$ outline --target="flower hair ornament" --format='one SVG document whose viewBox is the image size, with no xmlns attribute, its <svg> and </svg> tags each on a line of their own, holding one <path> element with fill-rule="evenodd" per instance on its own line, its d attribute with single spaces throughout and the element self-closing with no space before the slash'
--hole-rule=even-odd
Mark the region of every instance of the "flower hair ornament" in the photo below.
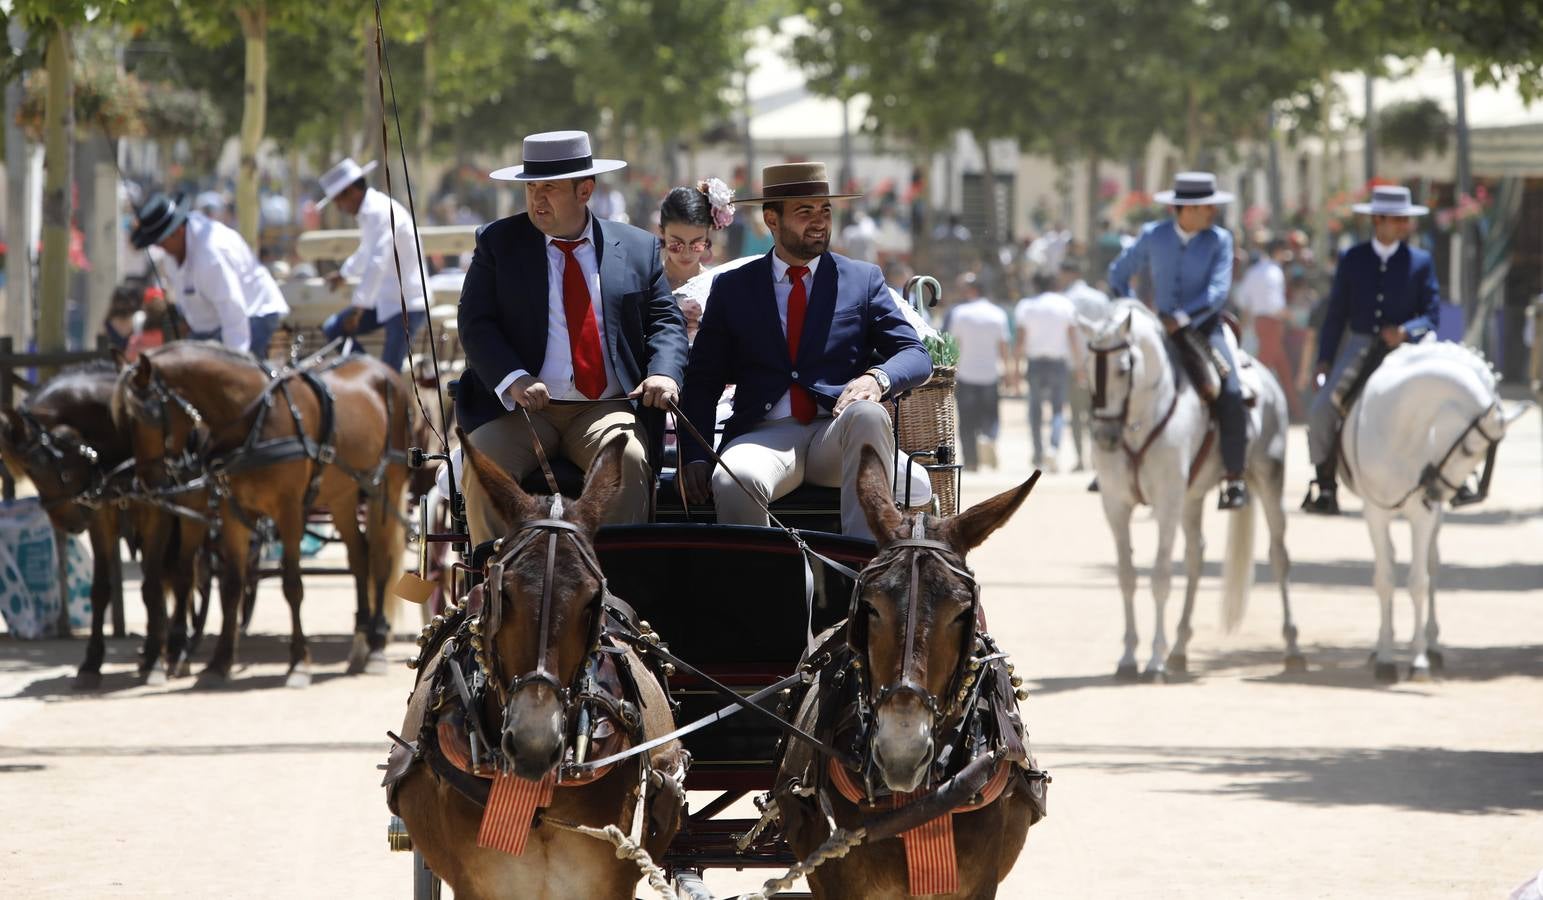
<svg viewBox="0 0 1543 900">
<path fill-rule="evenodd" d="M 713 177 L 699 182 L 696 188 L 708 197 L 711 208 L 714 227 L 721 230 L 730 226 L 733 222 L 735 211 L 733 203 L 734 191 L 723 180 Z"/>
</svg>

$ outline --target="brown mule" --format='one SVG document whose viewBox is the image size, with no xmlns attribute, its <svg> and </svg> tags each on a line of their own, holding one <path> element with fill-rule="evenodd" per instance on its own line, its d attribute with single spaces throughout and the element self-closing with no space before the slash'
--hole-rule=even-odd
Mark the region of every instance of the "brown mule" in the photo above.
<svg viewBox="0 0 1543 900">
<path fill-rule="evenodd" d="M 916 843 L 897 837 L 866 842 L 813 870 L 808 879 L 815 898 L 903 898 L 914 893 L 960 898 L 991 898 L 1019 855 L 1030 826 L 1044 815 L 1044 775 L 1035 769 L 1013 696 L 1016 679 L 984 628 L 976 582 L 963 557 L 1011 517 L 1031 491 L 1034 479 L 949 518 L 901 513 L 894 505 L 890 477 L 878 454 L 866 449 L 859 473 L 858 496 L 876 539 L 878 554 L 862 572 L 848 620 L 825 634 L 804 665 L 818 674 L 805 695 L 791 699 L 797 724 L 863 762 L 855 771 L 814 752 L 803 741 L 786 743 L 774 791 L 784 835 L 798 857 L 807 858 L 831 835 L 821 805 L 827 803 L 839 828 L 854 829 L 918 798 L 987 752 L 998 756 L 986 786 L 966 803 L 909 835 Z"/>
<path fill-rule="evenodd" d="M 69 368 L 40 387 L 19 410 L 0 410 L 0 451 L 11 471 L 27 475 L 55 527 L 70 533 L 88 531 L 93 552 L 92 631 L 76 682 L 78 689 L 98 688 L 105 651 L 104 624 L 116 587 L 123 580 L 116 546 L 122 537 L 139 547 L 142 571 L 142 594 L 147 612 L 147 626 L 139 673 L 151 684 L 163 683 L 169 670 L 175 674 L 187 650 L 187 613 L 197 565 L 208 565 L 199 552 L 205 535 L 202 526 L 140 503 L 130 503 L 124 511 L 112 502 L 100 502 L 100 494 L 111 494 L 115 486 L 106 484 L 104 479 L 132 455 L 129 436 L 113 424 L 112 401 L 118 376 L 117 366 L 103 362 Z M 167 573 L 176 601 L 176 612 L 168 624 L 164 593 Z"/>
<path fill-rule="evenodd" d="M 400 570 L 406 535 L 401 516 L 412 413 L 407 383 L 377 360 L 357 355 L 321 368 L 317 376 L 331 402 L 330 416 L 319 392 L 293 373 L 274 379 L 254 359 L 208 342 L 175 342 L 144 354 L 119 377 L 114 418 L 131 432 L 138 478 L 153 491 L 205 478 L 219 494 L 220 589 L 223 618 L 219 640 L 203 675 L 215 680 L 228 678 L 236 653 L 240 602 L 251 574 L 246 563 L 257 518 L 272 520 L 283 548 L 282 580 L 291 615 L 289 686 L 300 687 L 310 683 L 310 658 L 299 615 L 303 594 L 299 558 L 308 508 L 326 509 L 345 547 L 356 587 L 357 613 L 349 670 L 385 673 L 385 596 L 392 579 Z M 361 534 L 358 512 L 362 492 L 366 497 L 365 524 Z"/>
<path fill-rule="evenodd" d="M 429 868 L 453 888 L 457 898 L 515 898 L 533 900 L 632 898 L 641 872 L 633 862 L 618 859 L 612 843 L 572 831 L 569 824 L 632 831 L 642 781 L 649 783 L 641 846 L 657 861 L 678 829 L 687 756 L 674 740 L 585 778 L 572 779 L 570 763 L 602 756 L 670 732 L 674 722 L 663 682 L 626 644 L 609 636 L 611 630 L 636 627 L 606 592 L 591 541 L 621 485 L 624 440 L 613 440 L 596 456 L 581 498 L 564 506 L 553 498 L 530 496 L 461 435 L 466 460 L 495 508 L 511 526 L 488 568 L 488 580 L 452 610 L 444 627 L 426 629 L 419 673 L 402 736 L 415 744 L 398 744 L 387 774 L 388 799 Z M 484 826 L 497 812 L 485 812 L 492 777 L 537 783 L 561 774 L 546 806 L 506 818 L 524 836 L 520 854 L 478 845 Z M 445 742 L 446 728 L 470 718 L 495 759 L 472 775 L 464 758 Z M 467 711 L 447 671 L 463 665 L 467 681 L 486 685 Z"/>
</svg>

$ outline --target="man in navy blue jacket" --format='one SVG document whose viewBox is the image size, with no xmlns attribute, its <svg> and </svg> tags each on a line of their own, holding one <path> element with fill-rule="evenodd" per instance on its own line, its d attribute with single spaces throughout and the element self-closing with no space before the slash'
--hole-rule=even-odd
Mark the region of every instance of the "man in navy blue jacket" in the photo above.
<svg viewBox="0 0 1543 900">
<path fill-rule="evenodd" d="M 683 412 L 704 437 L 713 435 L 716 404 L 726 385 L 736 384 L 734 407 L 720 443 L 722 459 L 754 495 L 749 497 L 721 467 L 716 473 L 705 449 L 689 438 L 681 438 L 682 477 L 692 503 L 714 498 L 720 523 L 767 525 L 763 506 L 805 483 L 841 487 L 841 521 L 845 534 L 872 537 L 856 495 L 856 476 L 863 446 L 872 446 L 893 469 L 895 454 L 891 424 L 881 399 L 924 383 L 931 375 L 930 356 L 893 301 L 877 266 L 831 253 L 832 200 L 854 197 L 831 193 L 823 162 L 767 166 L 763 171 L 763 197 L 735 202 L 763 204 L 763 219 L 776 241 L 770 254 L 716 277 L 687 366 Z"/>
<path fill-rule="evenodd" d="M 622 524 L 646 521 L 653 481 L 640 415 L 658 415 L 677 394 L 688 350 L 684 321 L 664 275 L 657 238 L 633 226 L 596 219 L 586 208 L 598 173 L 623 168 L 623 161 L 593 159 L 587 133 L 565 130 L 525 138 L 522 164 L 492 172 L 492 178 L 523 183 L 528 212 L 493 222 L 480 231 L 459 304 L 459 335 L 469 360 L 457 394 L 457 416 L 471 443 L 519 480 L 536 468 L 535 439 L 549 456 L 561 455 L 586 470 L 602 447 L 617 435 L 626 435 L 622 489 L 607 521 Z M 469 530 L 475 543 L 502 536 L 504 526 L 473 474 L 464 478 Z"/>
<path fill-rule="evenodd" d="M 1437 328 L 1440 300 L 1439 287 L 1431 254 L 1406 244 L 1416 216 L 1426 214 L 1428 208 L 1412 204 L 1409 188 L 1398 186 L 1376 186 L 1370 203 L 1354 205 L 1355 212 L 1372 215 L 1374 238 L 1345 250 L 1339 261 L 1319 339 L 1316 375 L 1322 380 L 1308 412 L 1309 452 L 1317 474 L 1302 508 L 1310 513 L 1337 514 L 1336 479 L 1337 439 L 1342 420 L 1332 397 L 1346 370 L 1360 360 L 1375 343 L 1389 350 L 1409 341 L 1419 341 Z M 1366 357 L 1373 366 L 1380 361 L 1381 353 Z"/>
<path fill-rule="evenodd" d="M 1214 353 L 1226 360 L 1228 373 L 1213 404 L 1218 423 L 1224 476 L 1219 509 L 1240 509 L 1248 503 L 1243 475 L 1247 451 L 1247 421 L 1236 364 L 1227 341 L 1221 315 L 1230 293 L 1233 263 L 1233 240 L 1229 231 L 1213 224 L 1218 205 L 1232 202 L 1232 194 L 1217 190 L 1213 173 L 1189 172 L 1176 175 L 1174 190 L 1159 192 L 1153 199 L 1174 208 L 1174 218 L 1146 226 L 1139 239 L 1112 263 L 1107 276 L 1112 294 L 1117 297 L 1131 296 L 1129 281 L 1136 272 L 1148 271 L 1158 314 L 1167 332 L 1178 340 L 1186 328 L 1203 337 Z"/>
</svg>

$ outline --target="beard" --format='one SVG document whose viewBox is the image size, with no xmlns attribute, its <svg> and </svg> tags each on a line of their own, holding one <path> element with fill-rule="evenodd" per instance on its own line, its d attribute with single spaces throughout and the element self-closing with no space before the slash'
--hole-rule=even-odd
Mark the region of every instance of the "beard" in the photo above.
<svg viewBox="0 0 1543 900">
<path fill-rule="evenodd" d="M 799 258 L 812 259 L 821 255 L 829 248 L 829 235 L 818 239 L 807 239 L 801 234 L 785 227 L 778 227 L 777 241 L 788 253 Z"/>
</svg>

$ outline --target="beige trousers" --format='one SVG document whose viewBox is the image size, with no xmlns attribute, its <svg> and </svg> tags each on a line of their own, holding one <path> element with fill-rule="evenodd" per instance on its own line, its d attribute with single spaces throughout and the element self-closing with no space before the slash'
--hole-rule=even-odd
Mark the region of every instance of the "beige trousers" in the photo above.
<svg viewBox="0 0 1543 900">
<path fill-rule="evenodd" d="M 554 403 L 539 412 L 530 413 L 530 427 L 519 410 L 480 426 L 469 436 L 470 442 L 518 481 L 539 467 L 530 431 L 532 425 L 548 458 L 565 458 L 587 472 L 600 450 L 618 433 L 628 437 L 623 460 L 622 489 L 606 520 L 608 524 L 632 524 L 647 521 L 652 473 L 647 461 L 643 433 L 631 404 L 624 400 L 597 404 L 572 404 Z M 510 525 L 489 501 L 473 471 L 467 466 L 462 476 L 468 524 L 473 546 L 506 534 Z"/>
<path fill-rule="evenodd" d="M 718 521 L 725 524 L 769 525 L 768 517 L 756 500 L 766 504 L 786 495 L 804 483 L 841 488 L 840 511 L 843 534 L 868 538 L 873 535 L 857 498 L 857 476 L 863 446 L 872 446 L 885 463 L 892 485 L 895 453 L 891 422 L 884 405 L 871 401 L 858 401 L 845 408 L 838 418 L 818 418 L 805 425 L 790 417 L 767 421 L 731 442 L 721 455 L 725 463 L 755 496 L 755 500 L 739 488 L 721 465 L 715 469 L 712 482 Z"/>
</svg>

